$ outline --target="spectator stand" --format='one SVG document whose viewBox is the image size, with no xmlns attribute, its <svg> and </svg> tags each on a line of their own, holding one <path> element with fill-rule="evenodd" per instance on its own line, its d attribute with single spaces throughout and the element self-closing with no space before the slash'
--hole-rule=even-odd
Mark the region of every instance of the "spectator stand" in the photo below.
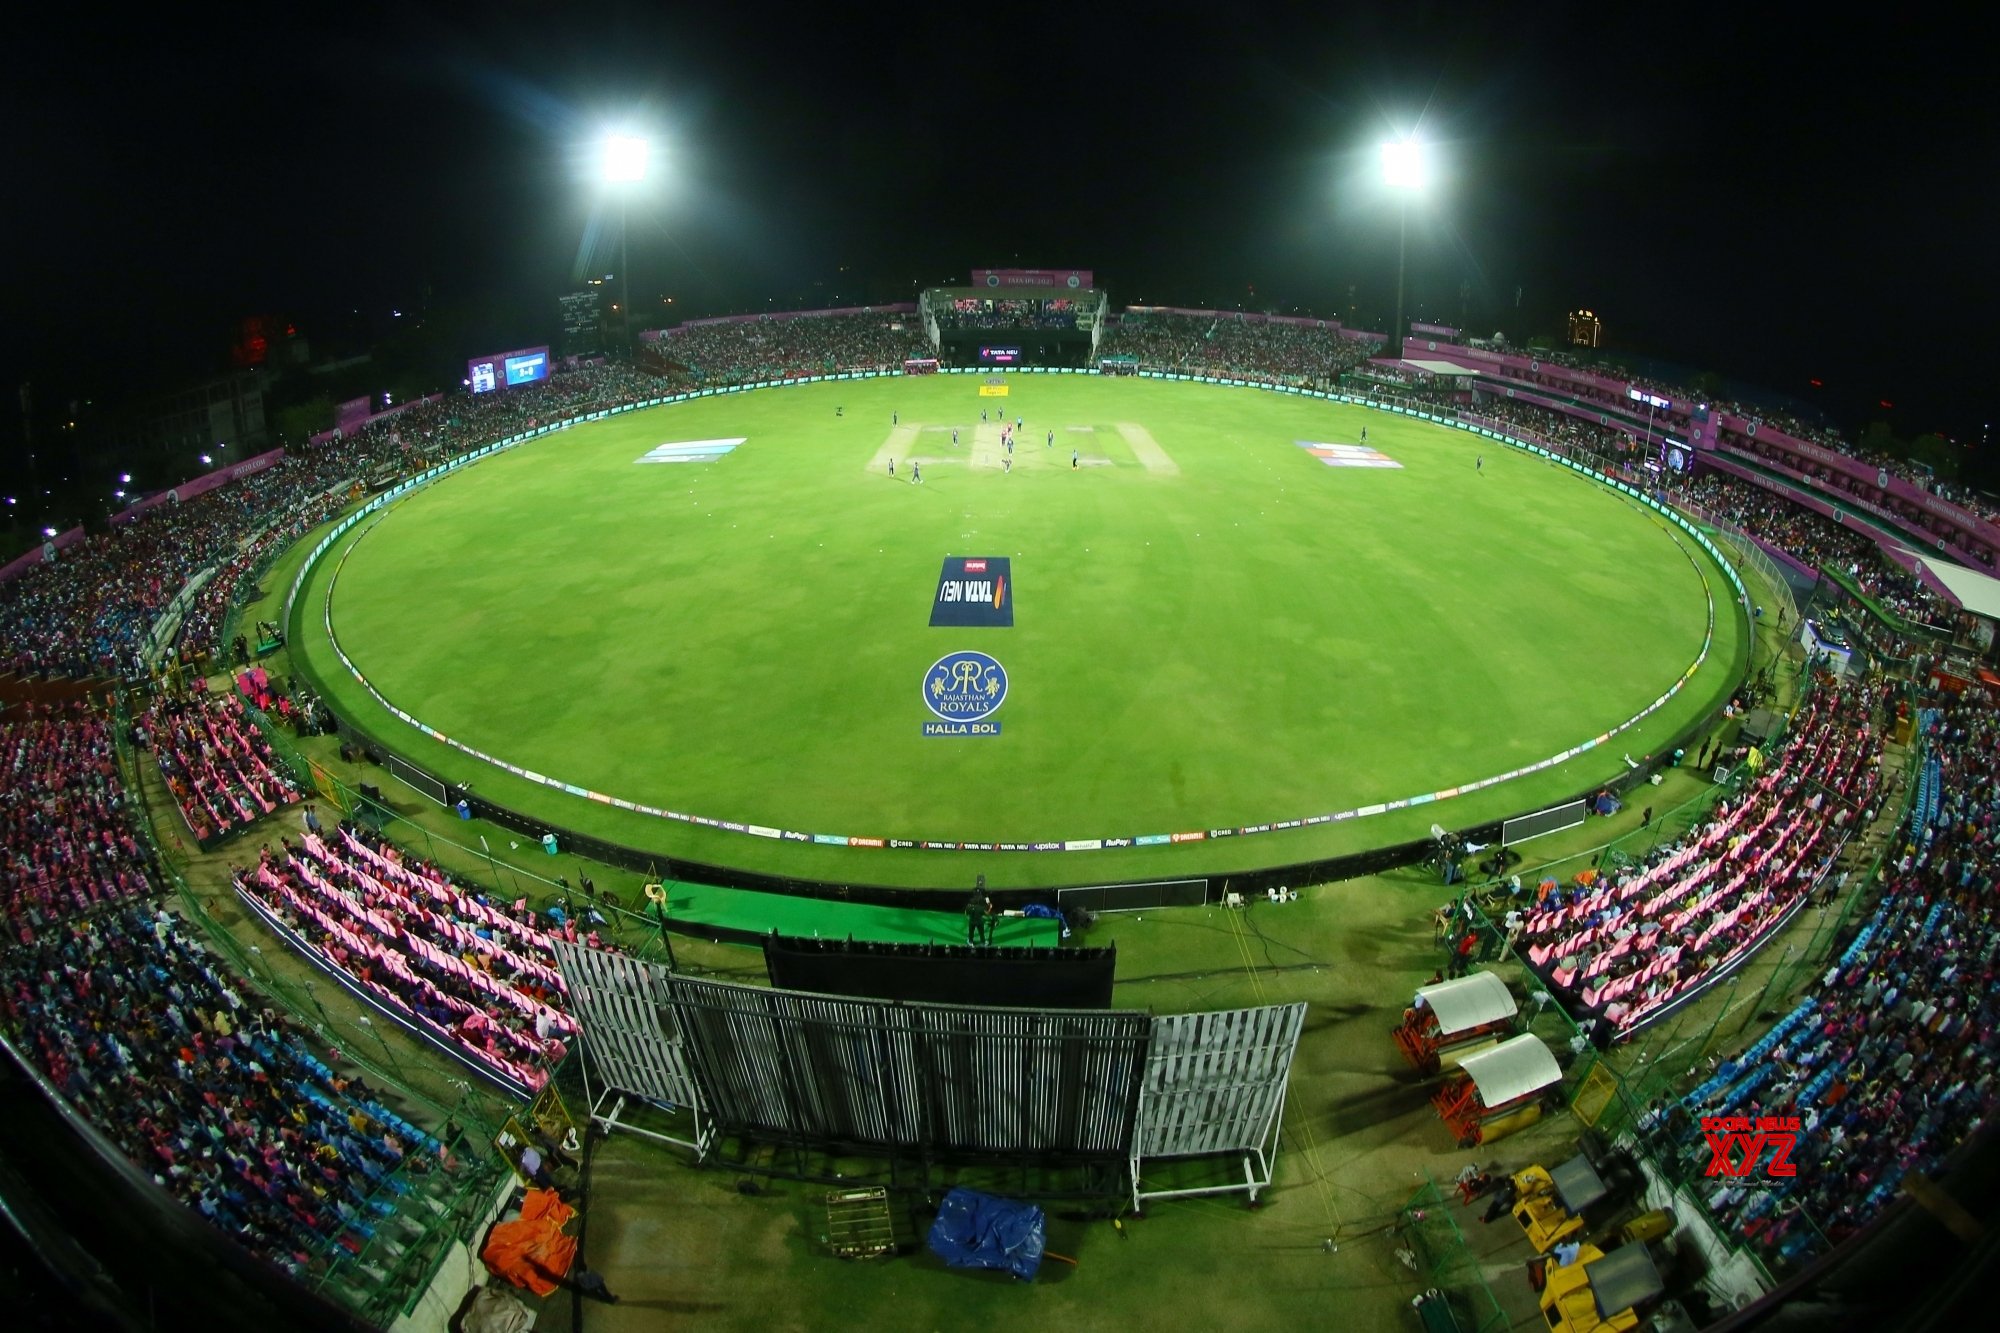
<svg viewBox="0 0 2000 1333">
<path fill-rule="evenodd" d="M 546 900 L 568 894 L 569 888 L 556 873 L 560 863 L 547 860 L 537 843 L 532 847 L 536 860 L 525 865 L 494 849 L 490 843 L 455 840 L 399 813 L 388 801 L 366 795 L 328 766 L 308 756 L 266 716 L 262 724 L 270 747 L 292 773 L 299 773 L 331 810 L 326 820 L 330 826 L 343 816 L 362 824 L 430 864 L 451 869 L 464 883 L 476 878 L 509 903 L 524 897 Z M 635 910 L 644 904 L 622 905 L 615 894 L 604 894 L 594 901 L 617 933 L 629 924 L 648 925 Z M 339 734 L 360 755 L 374 744 L 359 730 L 344 723 Z M 406 786 L 442 808 L 450 809 L 423 787 Z M 648 879 L 662 879 L 662 867 L 650 866 L 641 868 Z"/>
<path fill-rule="evenodd" d="M 1949 640 L 1966 623 L 1952 599 L 1935 591 L 1910 567 L 1913 557 L 1894 553 L 1880 530 L 1871 525 L 1850 525 L 1800 499 L 1801 492 L 1769 489 L 1725 471 L 1707 470 L 1676 485 L 1674 502 L 1742 533 L 1751 544 L 1776 553 L 1815 581 L 1814 600 L 1830 595 L 1829 582 L 1845 594 L 1847 607 L 1863 611 L 1897 636 Z"/>
<path fill-rule="evenodd" d="M 1879 746 L 1865 692 L 1821 690 L 1800 706 L 1798 726 L 1784 740 L 1766 740 L 1749 752 L 1755 774 L 1741 792 L 1725 800 L 1699 831 L 1653 853 L 1644 865 L 1590 880 L 1567 895 L 1559 888 L 1526 916 L 1523 952 L 1545 983 L 1621 1039 L 1664 1020 L 1734 973 L 1769 942 L 1807 901 L 1851 833 L 1859 831 L 1876 798 Z"/>
<path fill-rule="evenodd" d="M 33 1061 L 44 1091 L 88 1118 L 102 1136 L 92 1146 L 115 1150 L 252 1252 L 322 1294 L 384 1323 L 428 1288 L 442 1252 L 459 1237 L 442 1223 L 469 1220 L 498 1193 L 496 1165 L 467 1160 L 447 1169 L 437 1140 L 383 1103 L 375 1088 L 340 1074 L 312 1051 L 297 1028 L 235 995 L 185 922 L 168 914 L 117 908 L 0 953 L 6 996 L 0 1003 L 18 1055 Z M 30 977 L 74 977 L 73 988 L 29 990 Z"/>
<path fill-rule="evenodd" d="M 540 1041 L 520 1036 L 506 1025 L 525 1016 L 560 1042 L 575 1030 L 563 1007 L 525 1004 L 505 986 L 459 957 L 468 948 L 504 975 L 530 975 L 557 992 L 561 986 L 545 955 L 549 927 L 525 928 L 480 904 L 460 901 L 482 891 L 450 885 L 439 871 L 416 875 L 403 868 L 368 863 L 371 853 L 344 845 L 332 811 L 327 812 L 325 842 L 308 835 L 298 848 L 321 846 L 332 851 L 293 859 L 289 828 L 281 837 L 283 886 L 272 873 L 259 882 L 255 869 L 235 885 L 239 899 L 273 934 L 411 1040 L 451 1057 L 513 1098 L 532 1098 L 549 1081 Z M 312 775 L 317 788 L 342 811 L 381 811 L 377 826 L 393 822 L 421 835 L 429 856 L 425 864 L 437 864 L 433 836 L 356 793 L 293 749 L 264 716 L 273 759 Z M 484 857 L 501 902 L 526 903 L 522 873 L 552 890 L 566 886 L 517 868 L 511 891 L 501 883 L 497 859 L 488 850 Z M 578 907 L 584 930 L 623 928 L 615 905 Z M 369 883 L 369 904 L 363 908 L 333 888 L 330 878 Z M 262 696 L 276 686 L 260 668 L 242 675 L 238 688 Z M 477 933 L 451 922 L 484 914 L 495 920 Z M 383 912 L 396 913 L 406 924 L 391 925 Z M 463 1030 L 469 1020 L 479 1031 Z"/>
<path fill-rule="evenodd" d="M 1956 638 L 1953 627 L 1933 623 L 1901 614 L 1867 592 L 1853 574 L 1837 566 L 1830 565 L 1822 567 L 1824 577 L 1839 589 L 1844 607 L 1863 612 L 1897 636 L 1938 644 L 1952 644 Z"/>
<path fill-rule="evenodd" d="M 1656 815 L 1652 824 L 1595 847 L 1518 872 L 1522 890 L 1515 894 L 1503 879 L 1483 894 L 1471 889 L 1446 910 L 1456 924 L 1446 932 L 1439 970 L 1449 967 L 1449 955 L 1467 931 L 1477 940 L 1469 962 L 1476 966 L 1503 965 L 1517 958 L 1520 941 L 1508 924 L 1535 902 L 1542 882 L 1570 883 L 1637 864 L 1654 850 L 1701 826 L 1722 800 L 1737 792 L 1747 775 L 1739 759 L 1725 780 Z M 1608 1041 L 1599 1024 L 1582 1022 L 1552 995 L 1544 981 L 1524 966 L 1526 1003 L 1521 1007 L 1517 1030 L 1539 1034 L 1564 1067 L 1563 1098 L 1584 1126 L 1599 1124 L 1619 1086 L 1619 1078 L 1607 1060 Z"/>
<path fill-rule="evenodd" d="M 408 1036 L 454 1058 L 516 1098 L 527 1100 L 542 1091 L 576 1031 L 548 943 L 555 933 L 515 912 L 504 911 L 458 888 L 436 872 L 395 859 L 393 843 L 378 849 L 344 825 L 323 838 L 311 835 L 253 869 L 245 867 L 235 880 L 238 897 L 275 934 Z"/>
<path fill-rule="evenodd" d="M 35 933 L 107 906 L 137 904 L 155 896 L 154 857 L 129 831 L 129 797 L 117 771 L 115 727 L 106 713 L 83 703 L 0 710 L 0 770 L 7 778 L 0 795 L 0 913 L 4 913 L 10 936 L 31 944 Z"/>
<path fill-rule="evenodd" d="M 148 849 L 163 884 L 181 914 L 200 927 L 210 946 L 226 958 L 235 972 L 251 981 L 297 1019 L 342 1051 L 344 1059 L 364 1070 L 370 1079 L 385 1082 L 436 1113 L 439 1124 L 450 1118 L 469 1128 L 493 1130 L 503 1123 L 512 1104 L 479 1087 L 454 1079 L 438 1082 L 428 1065 L 411 1068 L 370 1024 L 338 1023 L 322 1004 L 307 975 L 289 976 L 267 964 L 258 949 L 238 938 L 211 912 L 209 899 L 198 892 L 162 850 L 155 829 L 179 821 L 162 810 L 156 796 L 139 783 L 134 788 L 138 813 L 133 820 L 141 842 Z M 135 773 L 141 758 L 130 746 L 128 725 L 131 715 L 120 701 L 116 737 L 120 768 Z M 218 899 L 234 899 L 225 889 L 214 896 Z"/>
<path fill-rule="evenodd" d="M 1810 1016 L 1801 1012 L 1800 985 L 1826 966 L 1838 941 L 1853 940 L 1846 952 L 1860 958 L 1879 935 L 1883 924 L 1862 918 L 1870 909 L 1869 892 L 1906 844 L 1882 831 L 1903 828 L 1919 795 L 1925 747 L 1918 743 L 1906 755 L 1908 775 L 1895 806 L 1861 837 L 1866 858 L 1848 872 L 1848 888 L 1837 894 L 1838 910 L 1822 910 L 1805 941 L 1792 940 L 1753 1001 L 1737 996 L 1740 974 L 1704 1006 L 1687 1008 L 1675 1026 L 1649 1044 L 1644 1061 L 1596 1061 L 1582 1078 L 1571 1110 L 1585 1124 L 1639 1157 L 1682 1219 L 1707 1219 L 1712 1214 L 1705 1196 L 1715 1185 L 1706 1175 L 1707 1153 L 1690 1154 L 1689 1143 L 1702 1143 L 1698 1120 L 1681 1106 L 1688 1089 L 1719 1066 L 1711 1051 L 1742 1039 L 1753 1021 L 1775 1024 L 1735 1064 L 1754 1065 L 1757 1051 L 1768 1052 Z M 1752 1265 L 1771 1286 L 1770 1255 L 1738 1230 L 1711 1226 L 1703 1228 L 1734 1261 Z M 1785 1262 L 1794 1263 L 1832 1249 L 1833 1238 L 1810 1216 L 1800 1219 L 1813 1237 Z"/>
<path fill-rule="evenodd" d="M 123 727 L 107 716 L 70 711 L 33 721 L 34 753 L 76 769 L 65 797 L 36 804 L 62 818 L 110 815 L 121 828 L 92 834 L 120 863 L 119 882 L 138 875 L 145 891 L 81 902 L 75 914 L 53 915 L 50 904 L 20 902 L 18 865 L 7 865 L 10 930 L 0 940 L 0 1018 L 23 1065 L 69 1119 L 91 1125 L 86 1144 L 136 1166 L 252 1252 L 378 1325 L 414 1309 L 449 1253 L 494 1202 L 501 1175 L 496 1163 L 469 1153 L 456 1170 L 440 1170 L 436 1142 L 363 1082 L 351 1083 L 304 1043 L 310 1030 L 343 1066 L 333 1035 L 309 1022 L 293 1025 L 235 990 L 234 976 L 258 977 L 242 960 L 232 974 L 206 946 L 218 937 L 196 923 L 198 903 L 159 854 L 143 818 L 147 798 L 128 799 L 117 772 L 137 773 Z M 257 1084 L 295 1111 L 271 1119 L 243 1076 L 262 1067 Z M 181 917 L 149 902 L 167 884 L 180 889 Z M 71 860 L 108 883 L 109 862 Z M 324 1192 L 304 1195 L 308 1180 Z"/>
<path fill-rule="evenodd" d="M 285 767 L 270 744 L 267 730 L 257 725 L 258 717 L 235 692 L 211 694 L 200 688 L 180 695 L 157 695 L 138 723 L 146 734 L 163 782 L 177 805 L 192 840 L 203 852 L 303 798 L 297 777 Z"/>
</svg>

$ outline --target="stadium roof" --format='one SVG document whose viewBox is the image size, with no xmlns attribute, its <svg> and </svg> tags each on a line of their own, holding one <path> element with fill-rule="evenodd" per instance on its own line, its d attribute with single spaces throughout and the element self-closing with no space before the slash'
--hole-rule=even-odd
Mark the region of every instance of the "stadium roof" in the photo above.
<svg viewBox="0 0 2000 1333">
<path fill-rule="evenodd" d="M 2000 620 L 2000 580 L 1969 568 L 1912 551 L 1926 569 L 1942 582 L 1968 612 Z"/>
<path fill-rule="evenodd" d="M 1078 298 L 1097 293 L 1100 289 L 1093 287 L 1071 287 L 1052 283 L 1047 285 L 1011 285 L 999 288 L 964 284 L 935 286 L 925 290 L 932 293 L 956 298 L 961 297 L 1000 300 L 1019 298 L 1039 299 L 1053 297 Z"/>
<path fill-rule="evenodd" d="M 1475 374 L 1476 370 L 1449 362 L 1417 358 L 1403 357 L 1400 364 L 1438 376 L 1470 376 Z"/>
</svg>

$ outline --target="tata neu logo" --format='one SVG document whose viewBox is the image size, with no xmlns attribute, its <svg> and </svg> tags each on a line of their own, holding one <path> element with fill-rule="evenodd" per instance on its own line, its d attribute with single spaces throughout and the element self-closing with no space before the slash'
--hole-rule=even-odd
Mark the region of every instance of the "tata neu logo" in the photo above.
<svg viewBox="0 0 2000 1333">
<path fill-rule="evenodd" d="M 1790 1161 L 1802 1125 L 1799 1117 L 1761 1117 L 1726 1116 L 1701 1118 L 1701 1127 L 1712 1156 L 1705 1173 L 1706 1177 L 1785 1179 L 1796 1177 L 1796 1166 Z"/>
<path fill-rule="evenodd" d="M 1010 557 L 946 557 L 943 563 L 932 604 L 929 624 L 935 627 L 1010 627 L 1014 622 L 1013 590 L 1010 581 Z"/>
</svg>

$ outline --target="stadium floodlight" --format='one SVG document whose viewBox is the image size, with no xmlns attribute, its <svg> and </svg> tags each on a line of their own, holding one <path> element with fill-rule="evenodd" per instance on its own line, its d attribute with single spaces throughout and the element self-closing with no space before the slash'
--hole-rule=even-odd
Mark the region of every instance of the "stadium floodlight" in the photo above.
<svg viewBox="0 0 2000 1333">
<path fill-rule="evenodd" d="M 621 325 L 627 344 L 631 341 L 629 260 L 627 239 L 629 199 L 633 189 L 645 180 L 651 153 L 650 142 L 645 138 L 624 134 L 610 134 L 603 142 L 600 159 L 600 174 L 606 183 L 618 188 L 620 213 L 620 302 L 612 308 L 623 313 Z"/>
<path fill-rule="evenodd" d="M 1392 190 L 1402 193 L 1417 193 L 1422 191 L 1428 183 L 1429 173 L 1428 155 L 1422 143 L 1411 136 L 1386 142 L 1381 145 L 1381 153 L 1384 181 Z"/>
<path fill-rule="evenodd" d="M 1428 155 L 1423 144 L 1411 134 L 1382 143 L 1380 151 L 1385 185 L 1399 198 L 1399 237 L 1396 308 L 1387 351 L 1392 359 L 1400 359 L 1403 350 L 1407 223 L 1410 199 L 1423 191 L 1429 180 Z"/>
<path fill-rule="evenodd" d="M 601 166 L 603 177 L 606 182 L 615 184 L 640 182 L 645 178 L 650 152 L 650 143 L 642 137 L 615 134 L 607 137 L 603 144 Z"/>
</svg>

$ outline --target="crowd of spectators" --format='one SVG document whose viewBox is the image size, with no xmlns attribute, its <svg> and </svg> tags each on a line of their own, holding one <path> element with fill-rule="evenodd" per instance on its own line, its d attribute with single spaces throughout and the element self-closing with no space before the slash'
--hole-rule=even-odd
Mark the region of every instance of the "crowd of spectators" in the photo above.
<svg viewBox="0 0 2000 1333">
<path fill-rule="evenodd" d="M 1233 376 L 1323 388 L 1330 388 L 1343 373 L 1381 351 L 1381 343 L 1346 336 L 1338 326 L 1313 322 L 1292 322 L 1228 313 L 1190 314 L 1150 311 L 1129 313 L 1103 333 L 1098 346 L 1098 356 L 1134 356 L 1143 370 Z"/>
<path fill-rule="evenodd" d="M 1755 424 L 1756 434 L 1727 434 L 1728 447 L 1754 453 L 1807 479 L 1818 489 L 1833 491 L 1883 510 L 1933 540 L 1954 546 L 1988 570 L 2000 563 L 2000 551 L 1984 532 L 1969 531 L 1924 505 L 1888 491 L 1889 478 L 1900 478 L 1925 492 L 1947 500 L 1988 523 L 2000 524 L 2000 505 L 1966 487 L 1939 478 L 1924 464 L 1867 449 L 1824 423 L 1777 406 L 1713 395 L 1692 387 L 1635 375 L 1618 367 L 1597 365 L 1563 350 L 1497 349 L 1531 357 L 1537 368 L 1495 369 L 1492 373 L 1510 382 L 1533 386 L 1585 406 L 1601 406 L 1637 416 L 1648 412 L 1647 404 L 1631 397 L 1631 389 L 1668 401 L 1676 411 L 1694 404 Z M 1844 471 L 1808 455 L 1782 437 L 1834 451 L 1865 465 L 1865 470 Z"/>
<path fill-rule="evenodd" d="M 1708 1190 L 1707 1202 L 1719 1222 L 1757 1247 L 1776 1268 L 1788 1268 L 1843 1241 L 1876 1218 L 1911 1174 L 1941 1175 L 1955 1149 L 1993 1116 L 1995 1064 L 2000 1058 L 2000 883 L 2000 717 L 1989 694 L 1977 689 L 1923 699 L 1917 714 L 1928 752 L 1914 804 L 1885 864 L 1875 909 L 1836 942 L 1835 954 L 1807 996 L 1786 1017 L 1675 1106 L 1658 1108 L 1651 1126 L 1665 1151 L 1687 1153 L 1686 1173 L 1699 1179 L 1707 1156 L 1695 1124 L 1702 1115 L 1796 1116 L 1803 1122 L 1792 1158 L 1797 1175 L 1754 1190 L 1723 1180 Z"/>
<path fill-rule="evenodd" d="M 1696 476 L 1679 489 L 1676 498 L 1745 530 L 1750 536 L 1785 551 L 1809 567 L 1833 568 L 1848 574 L 1864 594 L 1906 621 L 1941 626 L 1953 624 L 1960 610 L 1926 586 L 1915 575 L 1890 561 L 1880 546 L 1866 531 L 1849 527 L 1766 488 L 1728 474 L 1710 471 Z"/>
<path fill-rule="evenodd" d="M 276 761 L 269 742 L 251 721 L 237 695 L 196 692 L 181 697 L 159 696 L 134 730 L 140 748 L 154 750 L 163 779 L 198 845 L 206 846 L 301 798 L 297 785 Z"/>
<path fill-rule="evenodd" d="M 0 880 L 0 912 L 7 922 L 4 936 L 29 941 L 52 924 L 104 904 L 138 901 L 152 893 L 150 856 L 132 836 L 127 797 L 117 768 L 115 739 L 109 721 L 78 704 L 38 710 L 30 704 L 0 718 L 0 855 L 4 855 L 4 880 Z"/>
<path fill-rule="evenodd" d="M 556 907 L 559 922 L 542 919 L 522 900 L 507 908 L 348 822 L 327 837 L 309 831 L 296 845 L 285 837 L 276 853 L 265 845 L 255 867 L 233 871 L 235 887 L 284 927 L 324 967 L 337 971 L 379 1003 L 473 1064 L 531 1094 L 541 1088 L 577 1026 L 566 1010 L 566 987 L 555 967 L 551 940 L 561 934 L 574 941 L 582 928 L 593 946 L 602 945 L 588 915 L 580 925 Z"/>
<path fill-rule="evenodd" d="M 932 313 L 940 329 L 1038 329 L 1055 330 L 1074 329 L 1079 311 L 1078 302 L 1069 298 L 1034 299 L 1022 298 L 959 298 L 931 306 Z"/>
<path fill-rule="evenodd" d="M 140 676 L 153 627 L 190 580 L 205 569 L 218 571 L 200 591 L 182 630 L 192 651 L 212 651 L 222 616 L 266 557 L 338 510 L 362 476 L 386 466 L 400 471 L 575 411 L 656 396 L 659 381 L 627 366 L 603 364 L 561 372 L 544 384 L 476 397 L 454 396 L 413 406 L 348 437 L 288 449 L 278 464 L 185 501 L 159 504 L 107 533 L 93 535 L 0 587 L 0 670 L 26 674 Z"/>
<path fill-rule="evenodd" d="M 1765 943 L 1831 865 L 1847 836 L 1872 822 L 1881 780 L 1881 736 L 1872 716 L 1872 690 L 1824 687 L 1815 692 L 1743 791 L 1723 799 L 1705 822 L 1676 842 L 1656 846 L 1641 863 L 1602 876 L 1590 870 L 1573 889 L 1545 881 L 1534 906 L 1508 921 L 1509 934 L 1528 963 L 1572 1012 L 1602 1023 L 1612 1037 L 1627 1032 L 1729 969 Z"/>
<path fill-rule="evenodd" d="M 251 1005 L 172 915 L 125 906 L 61 925 L 0 949 L 0 1021 L 52 1085 L 154 1181 L 252 1251 L 299 1278 L 321 1271 L 336 1245 L 355 1252 L 397 1215 L 396 1198 L 409 1189 L 399 1169 L 429 1170 L 441 1154 L 438 1142 L 381 1104 L 361 1081 L 341 1078 L 274 1012 Z"/>
<path fill-rule="evenodd" d="M 933 357 L 934 352 L 913 315 L 877 312 L 750 319 L 688 326 L 667 331 L 656 346 L 657 354 L 702 385 L 787 378 L 854 370 L 899 371 L 906 360 Z"/>
<path fill-rule="evenodd" d="M 1648 452 L 1628 430 L 1492 394 L 1479 394 L 1461 415 L 1482 420 L 1543 445 L 1573 455 L 1585 455 L 1609 461 L 1632 463 Z"/>
<path fill-rule="evenodd" d="M 1739 441 L 1739 447 L 1767 462 L 1809 481 L 1813 488 L 1882 512 L 1935 544 L 1954 546 L 1974 563 L 1991 570 L 1996 564 L 1996 547 L 1980 533 L 1966 531 L 1935 511 L 1885 489 L 1883 473 L 1901 476 L 1989 521 L 2000 522 L 2000 513 L 1965 489 L 1932 482 L 1927 473 L 1909 463 L 1859 449 L 1852 453 L 1878 470 L 1874 477 L 1857 476 L 1800 454 L 1776 437 L 1758 436 Z"/>
</svg>

